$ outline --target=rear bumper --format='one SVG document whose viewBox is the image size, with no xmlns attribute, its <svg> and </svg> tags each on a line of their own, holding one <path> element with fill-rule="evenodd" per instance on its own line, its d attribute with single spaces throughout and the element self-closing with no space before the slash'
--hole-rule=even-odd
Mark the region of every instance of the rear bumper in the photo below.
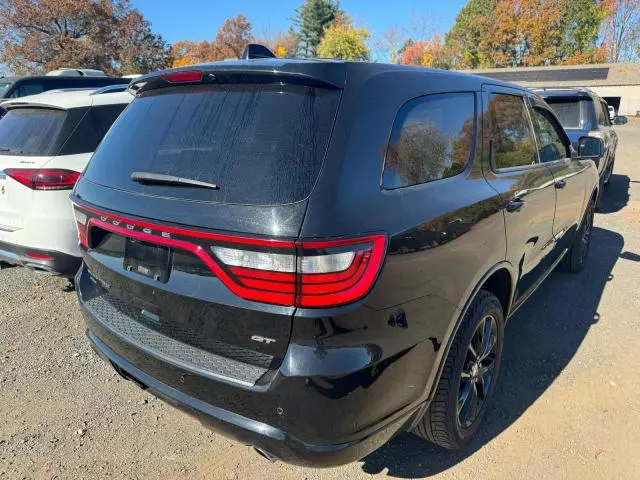
<svg viewBox="0 0 640 480">
<path fill-rule="evenodd" d="M 422 409 L 418 406 L 408 410 L 368 435 L 343 443 L 324 445 L 309 444 L 284 431 L 270 425 L 212 405 L 161 382 L 136 367 L 112 351 L 90 328 L 87 333 L 93 348 L 99 356 L 112 365 L 119 374 L 173 406 L 196 418 L 206 427 L 246 445 L 253 446 L 275 459 L 294 464 L 317 467 L 329 467 L 345 464 L 361 459 L 382 445 L 413 422 Z"/>
<path fill-rule="evenodd" d="M 64 276 L 62 277 L 73 278 L 80 266 L 82 261 L 81 257 L 77 257 L 56 251 L 45 250 L 21 246 L 5 242 L 0 242 L 0 262 L 4 262 L 13 265 L 17 265 L 29 268 L 40 273 Z"/>
<path fill-rule="evenodd" d="M 114 330 L 112 318 L 103 310 L 94 308 L 96 298 L 101 298 L 101 287 L 95 284 L 82 268 L 76 278 L 76 287 L 88 330 L 87 334 L 95 350 L 121 374 L 170 404 L 199 419 L 203 425 L 247 445 L 251 445 L 273 457 L 289 463 L 319 467 L 336 466 L 361 459 L 384 444 L 398 433 L 411 427 L 423 411 L 425 403 L 421 398 L 422 389 L 416 383 L 417 377 L 425 378 L 418 365 L 424 363 L 424 352 L 417 346 L 366 368 L 348 373 L 344 372 L 344 362 L 337 364 L 330 354 L 320 360 L 316 349 L 300 349 L 294 363 L 315 365 L 317 373 L 309 371 L 300 376 L 287 372 L 286 361 L 278 368 L 267 370 L 256 382 L 233 382 L 223 376 L 218 377 L 194 369 L 150 351 L 135 339 L 135 331 L 129 329 L 130 337 Z M 408 391 L 413 401 L 407 401 Z M 231 371 L 221 366 L 220 371 Z"/>
</svg>

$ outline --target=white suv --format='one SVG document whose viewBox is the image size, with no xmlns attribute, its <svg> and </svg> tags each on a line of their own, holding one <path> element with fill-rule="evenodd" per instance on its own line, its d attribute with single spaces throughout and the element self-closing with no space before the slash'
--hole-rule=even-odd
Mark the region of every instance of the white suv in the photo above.
<svg viewBox="0 0 640 480">
<path fill-rule="evenodd" d="M 8 112 L 0 121 L 0 262 L 28 267 L 38 271 L 72 278 L 81 263 L 76 230 L 69 199 L 69 194 L 98 144 L 115 120 L 134 97 L 119 85 L 90 90 L 54 91 L 7 101 L 0 104 Z"/>
</svg>

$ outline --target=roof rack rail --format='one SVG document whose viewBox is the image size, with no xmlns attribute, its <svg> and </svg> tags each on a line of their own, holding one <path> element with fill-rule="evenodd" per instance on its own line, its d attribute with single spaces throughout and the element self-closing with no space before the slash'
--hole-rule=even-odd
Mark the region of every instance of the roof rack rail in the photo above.
<svg viewBox="0 0 640 480">
<path fill-rule="evenodd" d="M 269 49 L 265 46 L 260 44 L 251 43 L 246 46 L 241 58 L 246 60 L 253 59 L 276 58 L 276 55 Z"/>
<path fill-rule="evenodd" d="M 99 88 L 93 91 L 90 95 L 99 95 L 103 94 L 108 93 L 122 92 L 127 91 L 129 84 L 116 84 L 114 85 L 110 85 Z"/>
</svg>

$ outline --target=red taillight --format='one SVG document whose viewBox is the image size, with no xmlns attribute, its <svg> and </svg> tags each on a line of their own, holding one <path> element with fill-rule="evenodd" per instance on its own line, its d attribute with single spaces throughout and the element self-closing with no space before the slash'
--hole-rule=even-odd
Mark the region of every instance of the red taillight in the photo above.
<svg viewBox="0 0 640 480">
<path fill-rule="evenodd" d="M 300 285 L 296 299 L 296 306 L 314 308 L 347 304 L 359 300 L 369 292 L 376 280 L 384 260 L 386 245 L 386 235 L 373 235 L 354 239 L 325 241 L 316 241 L 302 242 L 302 253 L 298 261 L 298 272 Z M 346 254 L 352 254 L 348 266 L 338 271 L 332 270 L 332 265 L 345 266 Z M 325 262 L 324 259 L 332 256 L 336 259 Z M 305 268 L 305 262 L 314 264 Z M 336 258 L 342 254 L 342 259 Z"/>
<path fill-rule="evenodd" d="M 202 81 L 203 73 L 202 71 L 197 71 L 181 71 L 173 72 L 162 75 L 165 80 L 170 83 L 196 83 Z"/>
<path fill-rule="evenodd" d="M 228 269 L 234 282 L 247 289 L 241 297 L 255 301 L 254 294 L 259 294 L 263 302 L 265 294 L 296 296 L 290 304 L 301 307 L 322 308 L 337 306 L 354 302 L 362 298 L 369 292 L 377 277 L 383 262 L 386 245 L 386 238 L 383 234 L 357 238 L 325 241 L 308 241 L 296 242 L 296 251 L 282 252 L 249 250 L 250 247 L 238 246 L 231 248 L 224 246 L 213 246 L 211 249 L 217 260 L 223 263 Z"/>
<path fill-rule="evenodd" d="M 368 294 L 376 280 L 383 264 L 387 242 L 386 235 L 381 234 L 345 239 L 322 241 L 289 241 L 239 237 L 159 225 L 109 214 L 85 207 L 79 207 L 100 217 L 89 217 L 85 212 L 73 207 L 81 245 L 91 248 L 88 233 L 92 226 L 143 241 L 187 251 L 198 257 L 233 293 L 247 300 L 281 305 L 314 308 L 325 308 L 348 304 L 359 300 Z"/>
<path fill-rule="evenodd" d="M 38 260 L 49 261 L 54 260 L 54 257 L 50 255 L 34 252 L 25 252 L 25 256 L 32 259 Z"/>
<path fill-rule="evenodd" d="M 12 168 L 4 170 L 5 174 L 14 180 L 31 189 L 36 190 L 65 190 L 72 189 L 78 180 L 81 174 L 79 172 L 63 169 L 15 169 Z"/>
</svg>

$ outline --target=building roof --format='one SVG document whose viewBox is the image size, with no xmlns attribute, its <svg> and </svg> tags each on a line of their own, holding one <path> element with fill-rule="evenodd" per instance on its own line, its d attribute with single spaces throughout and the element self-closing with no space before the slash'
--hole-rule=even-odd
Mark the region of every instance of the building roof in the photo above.
<svg viewBox="0 0 640 480">
<path fill-rule="evenodd" d="M 50 107 L 54 108 L 65 109 L 102 105 L 121 104 L 129 104 L 134 98 L 129 92 L 99 93 L 102 88 L 93 88 L 91 89 L 76 89 L 48 91 L 35 95 L 27 96 L 4 101 L 0 105 L 4 108 L 8 109 L 36 105 L 42 107 Z"/>
<path fill-rule="evenodd" d="M 482 75 L 504 81 L 514 82 L 526 87 L 563 87 L 582 86 L 586 87 L 609 86 L 640 85 L 640 63 L 616 63 L 612 64 L 601 64 L 531 67 L 504 68 L 467 70 L 464 72 Z"/>
</svg>

